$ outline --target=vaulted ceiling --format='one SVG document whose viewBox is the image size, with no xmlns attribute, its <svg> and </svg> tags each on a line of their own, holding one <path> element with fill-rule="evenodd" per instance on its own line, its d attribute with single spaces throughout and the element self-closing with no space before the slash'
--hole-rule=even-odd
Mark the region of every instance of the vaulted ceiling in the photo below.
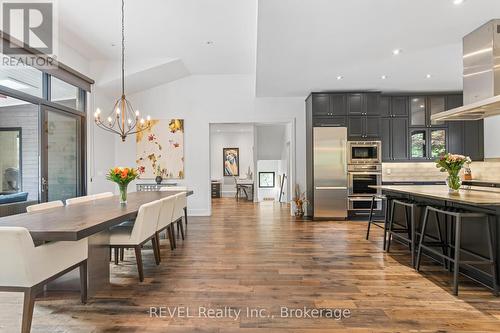
<svg viewBox="0 0 500 333">
<path fill-rule="evenodd" d="M 141 69 L 132 74 L 158 67 L 163 69 L 163 73 L 176 73 L 172 78 L 165 77 L 166 81 L 180 77 L 180 69 L 186 74 L 256 74 L 256 96 L 306 96 L 310 91 L 333 90 L 367 90 L 401 91 L 422 90 L 448 91 L 461 89 L 462 59 L 461 40 L 464 35 L 490 19 L 500 18 L 500 0 L 466 0 L 460 5 L 454 5 L 452 0 L 209 0 L 147 0 L 139 1 L 125 0 L 126 20 L 126 52 L 128 65 Z M 120 56 L 120 0 L 59 0 L 60 35 L 63 41 L 91 61 L 104 63 L 117 62 Z M 401 49 L 400 55 L 392 55 L 395 49 Z M 166 68 L 167 64 L 174 64 L 180 68 Z M 152 84 L 161 83 L 161 79 L 156 77 Z"/>
</svg>

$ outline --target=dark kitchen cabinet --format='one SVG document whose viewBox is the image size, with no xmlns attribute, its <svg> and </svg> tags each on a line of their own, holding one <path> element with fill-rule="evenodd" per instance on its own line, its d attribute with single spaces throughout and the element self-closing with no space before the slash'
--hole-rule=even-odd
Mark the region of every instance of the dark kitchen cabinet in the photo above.
<svg viewBox="0 0 500 333">
<path fill-rule="evenodd" d="M 464 121 L 452 121 L 448 123 L 448 152 L 454 154 L 464 154 Z"/>
<path fill-rule="evenodd" d="M 409 141 L 410 159 L 415 160 L 434 160 L 447 152 L 447 128 L 432 128 L 422 127 L 420 128 L 410 128 Z"/>
<path fill-rule="evenodd" d="M 355 93 L 357 94 L 350 94 L 347 96 L 348 104 L 348 112 L 349 116 L 360 115 L 364 115 L 365 111 L 364 104 L 364 95 L 360 93 Z"/>
<path fill-rule="evenodd" d="M 457 94 L 455 95 L 450 95 L 446 96 L 446 110 L 450 110 L 458 107 L 463 106 L 463 95 L 461 94 Z"/>
<path fill-rule="evenodd" d="M 365 107 L 364 105 L 365 111 L 365 115 L 370 116 L 379 116 L 380 114 L 380 94 L 378 93 L 368 93 L 366 94 L 365 95 Z"/>
<path fill-rule="evenodd" d="M 382 143 L 382 158 L 383 162 L 398 161 L 403 161 L 408 159 L 408 119 L 405 117 L 389 118 L 385 117 L 381 119 L 380 126 L 380 136 Z"/>
<path fill-rule="evenodd" d="M 346 115 L 347 113 L 347 102 L 346 94 L 328 94 L 312 94 L 312 113 L 314 117 L 326 117 Z"/>
<path fill-rule="evenodd" d="M 410 126 L 427 126 L 426 115 L 427 112 L 426 107 L 426 100 L 425 96 L 411 96 L 409 106 L 410 104 Z"/>
<path fill-rule="evenodd" d="M 312 110 L 313 116 L 329 116 L 331 112 L 330 107 L 330 98 L 329 94 L 315 94 L 313 95 L 312 96 Z"/>
<path fill-rule="evenodd" d="M 330 95 L 331 115 L 333 116 L 346 115 L 347 113 L 347 98 L 346 94 L 332 94 Z"/>
<path fill-rule="evenodd" d="M 406 96 L 394 96 L 392 97 L 391 98 L 391 108 L 390 113 L 391 111 L 391 116 L 395 117 L 400 116 L 408 116 L 408 97 Z"/>
<path fill-rule="evenodd" d="M 380 136 L 380 118 L 375 116 L 376 117 L 368 116 L 348 116 L 348 133 L 349 139 L 353 140 L 364 139 L 378 139 Z"/>
<path fill-rule="evenodd" d="M 389 117 L 392 115 L 391 112 L 391 97 L 389 96 L 379 96 L 379 101 L 378 108 L 379 112 L 378 112 L 380 116 L 385 117 Z"/>
<path fill-rule="evenodd" d="M 464 121 L 464 150 L 463 154 L 470 157 L 474 161 L 480 161 L 484 160 L 484 120 L 478 120 L 476 121 Z"/>
<path fill-rule="evenodd" d="M 345 116 L 328 116 L 324 117 L 314 117 L 312 122 L 314 127 L 343 127 L 347 126 L 347 117 Z"/>
</svg>

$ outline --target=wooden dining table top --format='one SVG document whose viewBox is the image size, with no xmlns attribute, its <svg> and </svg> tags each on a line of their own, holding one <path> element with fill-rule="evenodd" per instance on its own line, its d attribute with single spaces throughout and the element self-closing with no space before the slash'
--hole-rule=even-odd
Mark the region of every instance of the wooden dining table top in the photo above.
<svg viewBox="0 0 500 333">
<path fill-rule="evenodd" d="M 141 205 L 186 191 L 149 191 L 128 193 L 127 204 L 121 206 L 118 194 L 109 198 L 98 199 L 87 202 L 66 206 L 48 209 L 43 211 L 19 214 L 0 218 L 0 227 L 22 227 L 27 228 L 35 242 L 46 241 L 76 241 L 85 238 L 123 222 L 129 220 L 135 219 Z M 193 194 L 193 191 L 187 191 L 188 196 Z"/>
</svg>

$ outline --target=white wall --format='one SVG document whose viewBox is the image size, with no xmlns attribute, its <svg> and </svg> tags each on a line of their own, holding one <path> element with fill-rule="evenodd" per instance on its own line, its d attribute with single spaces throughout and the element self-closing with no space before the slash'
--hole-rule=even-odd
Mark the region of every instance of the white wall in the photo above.
<svg viewBox="0 0 500 333">
<path fill-rule="evenodd" d="M 484 139 L 485 145 L 484 150 L 485 158 L 500 158 L 500 115 L 495 117 L 487 118 L 484 121 Z"/>
<path fill-rule="evenodd" d="M 254 168 L 254 149 L 253 145 L 254 141 L 253 125 L 242 125 L 242 131 L 230 132 L 217 132 L 212 129 L 210 136 L 210 161 L 211 179 L 216 180 L 222 180 L 222 196 L 234 196 L 236 192 L 234 177 L 223 177 L 223 148 L 239 148 L 239 155 L 240 177 L 244 177 L 248 171 L 248 167 L 255 175 Z M 252 128 L 249 132 L 248 128 Z"/>
<path fill-rule="evenodd" d="M 305 189 L 305 115 L 304 98 L 255 98 L 255 79 L 253 75 L 194 75 L 132 95 L 130 99 L 134 107 L 155 118 L 183 118 L 185 122 L 185 172 L 186 178 L 181 183 L 190 187 L 194 190 L 195 194 L 189 198 L 189 210 L 191 215 L 210 215 L 210 165 L 209 124 L 214 123 L 293 122 L 294 136 L 293 143 L 296 147 L 297 153 L 295 161 L 298 183 Z M 122 165 L 135 165 L 135 140 L 129 140 L 124 143 L 115 137 L 115 164 Z"/>
</svg>

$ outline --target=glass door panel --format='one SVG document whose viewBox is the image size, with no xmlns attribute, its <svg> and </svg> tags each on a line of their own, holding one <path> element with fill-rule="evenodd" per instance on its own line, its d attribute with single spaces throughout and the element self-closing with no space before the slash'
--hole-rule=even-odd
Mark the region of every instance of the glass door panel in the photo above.
<svg viewBox="0 0 500 333">
<path fill-rule="evenodd" d="M 435 130 L 431 130 L 430 136 L 431 136 L 430 146 L 431 150 L 430 154 L 432 158 L 437 158 L 442 155 L 446 154 L 446 130 L 444 129 L 433 129 Z"/>
<path fill-rule="evenodd" d="M 445 111 L 445 97 L 443 96 L 433 96 L 429 98 L 430 116 Z M 433 125 L 441 125 L 445 123 L 441 121 L 431 121 L 432 126 Z"/>
<path fill-rule="evenodd" d="M 60 200 L 64 200 L 78 196 L 81 192 L 82 177 L 81 176 L 81 143 L 80 139 L 81 127 L 81 121 L 80 117 L 52 109 L 45 109 L 45 135 L 44 139 L 46 147 L 44 162 L 46 168 L 44 173 L 45 177 L 42 181 L 45 186 L 43 187 L 47 201 Z"/>
<path fill-rule="evenodd" d="M 2 95 L 0 99 L 0 195 L 14 195 L 17 202 L 22 202 L 27 201 L 34 204 L 39 201 L 39 114 L 39 106 L 34 104 L 17 99 L 8 96 Z"/>
<path fill-rule="evenodd" d="M 426 106 L 425 97 L 411 97 L 410 100 L 410 113 L 411 121 L 410 125 L 413 126 L 425 126 L 426 124 Z"/>
<path fill-rule="evenodd" d="M 427 159 L 427 129 L 419 129 L 417 130 L 413 130 L 410 132 L 411 158 L 414 159 Z"/>
</svg>

